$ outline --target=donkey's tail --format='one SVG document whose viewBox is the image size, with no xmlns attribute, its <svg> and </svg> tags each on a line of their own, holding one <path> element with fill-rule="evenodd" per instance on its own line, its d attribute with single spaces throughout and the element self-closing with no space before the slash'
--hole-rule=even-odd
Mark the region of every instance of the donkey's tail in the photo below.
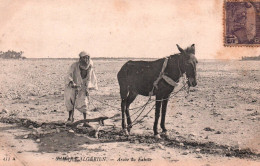
<svg viewBox="0 0 260 166">
<path fill-rule="evenodd" d="M 121 99 L 126 99 L 127 95 L 129 91 L 128 86 L 129 88 L 128 82 L 129 84 L 128 77 L 128 72 L 129 68 L 128 70 L 129 66 L 128 68 L 128 62 L 124 64 L 121 68 L 117 74 L 117 77 L 120 88 L 120 93 Z"/>
</svg>

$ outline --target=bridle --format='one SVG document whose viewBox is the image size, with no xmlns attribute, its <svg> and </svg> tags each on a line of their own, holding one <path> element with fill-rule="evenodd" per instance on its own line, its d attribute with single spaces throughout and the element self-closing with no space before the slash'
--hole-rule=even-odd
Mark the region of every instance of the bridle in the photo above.
<svg viewBox="0 0 260 166">
<path fill-rule="evenodd" d="M 180 59 L 178 62 L 178 66 L 180 73 L 181 76 L 187 72 L 186 67 L 186 65 L 184 63 L 184 57 L 183 56 L 179 54 L 181 57 L 181 62 L 182 60 L 181 64 L 182 62 L 183 73 L 180 66 Z M 191 64 L 193 69 L 194 73 L 196 73 L 194 65 L 195 64 Z M 194 55 L 193 53 L 192 55 Z"/>
<path fill-rule="evenodd" d="M 186 73 L 185 66 L 183 60 L 184 62 L 183 57 L 181 57 L 182 61 L 182 65 L 184 68 L 184 72 L 182 72 L 180 65 L 180 59 L 178 59 L 178 68 L 180 73 L 179 77 L 180 77 L 184 76 L 182 75 Z M 180 54 L 180 56 L 181 56 L 181 55 Z"/>
</svg>

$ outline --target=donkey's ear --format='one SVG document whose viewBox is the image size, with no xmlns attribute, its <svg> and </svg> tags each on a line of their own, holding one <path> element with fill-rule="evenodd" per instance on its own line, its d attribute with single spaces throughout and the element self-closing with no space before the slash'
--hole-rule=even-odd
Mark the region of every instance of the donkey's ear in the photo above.
<svg viewBox="0 0 260 166">
<path fill-rule="evenodd" d="M 192 44 L 191 47 L 194 51 L 194 55 L 195 53 L 195 44 Z"/>
<path fill-rule="evenodd" d="M 176 43 L 178 50 L 182 53 L 185 51 L 177 44 Z"/>
</svg>

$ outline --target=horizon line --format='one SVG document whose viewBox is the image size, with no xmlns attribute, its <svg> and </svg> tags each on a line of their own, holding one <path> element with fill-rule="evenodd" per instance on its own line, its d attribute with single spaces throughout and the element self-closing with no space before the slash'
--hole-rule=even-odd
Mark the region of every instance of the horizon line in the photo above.
<svg viewBox="0 0 260 166">
<path fill-rule="evenodd" d="M 158 58 L 150 57 L 91 57 L 91 59 L 157 59 L 166 58 L 164 57 Z M 72 57 L 74 58 L 70 57 L 57 58 L 53 57 L 33 57 L 27 58 L 26 56 L 26 59 L 80 59 L 77 57 Z M 217 58 L 219 59 L 215 58 L 196 58 L 199 60 L 239 60 L 243 58 L 241 57 L 239 58 Z"/>
</svg>

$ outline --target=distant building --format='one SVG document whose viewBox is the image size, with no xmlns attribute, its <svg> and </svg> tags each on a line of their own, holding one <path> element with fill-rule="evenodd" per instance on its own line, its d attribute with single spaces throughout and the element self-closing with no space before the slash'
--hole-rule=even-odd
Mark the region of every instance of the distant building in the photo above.
<svg viewBox="0 0 260 166">
<path fill-rule="evenodd" d="M 258 56 L 246 57 L 242 57 L 242 60 L 260 60 L 260 55 Z"/>
</svg>

